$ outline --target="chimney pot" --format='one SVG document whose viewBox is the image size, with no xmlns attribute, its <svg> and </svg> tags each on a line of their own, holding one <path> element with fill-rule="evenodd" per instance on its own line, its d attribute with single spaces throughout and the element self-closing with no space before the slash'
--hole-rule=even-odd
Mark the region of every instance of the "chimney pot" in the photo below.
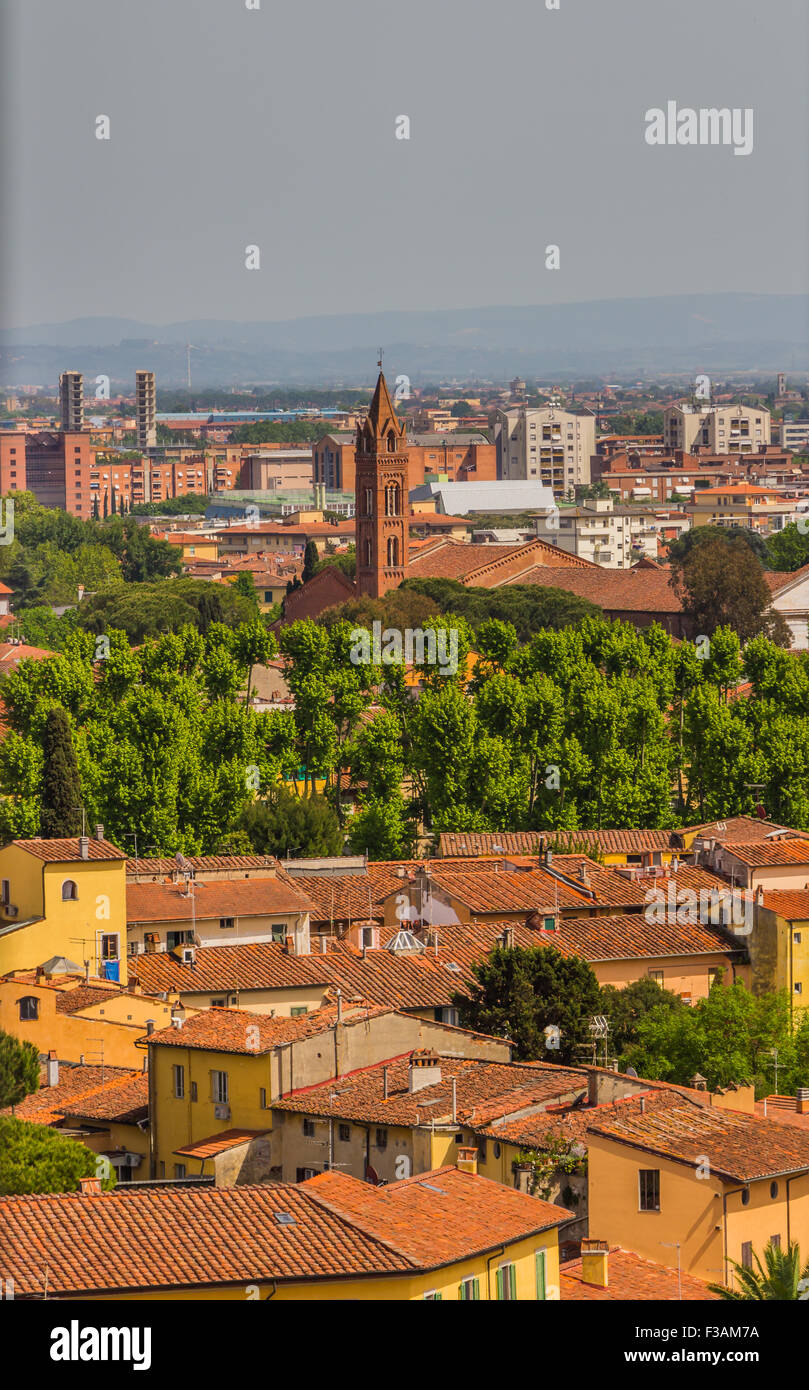
<svg viewBox="0 0 809 1390">
<path fill-rule="evenodd" d="M 146 1019 L 146 1026 L 147 1036 L 151 1035 L 155 1030 L 155 1019 Z"/>
<path fill-rule="evenodd" d="M 59 1082 L 59 1062 L 55 1051 L 51 1050 L 48 1054 L 46 1066 L 47 1085 L 49 1088 L 58 1086 Z"/>
<path fill-rule="evenodd" d="M 101 1179 L 99 1176 L 86 1176 L 79 1179 L 81 1196 L 100 1196 L 102 1192 Z"/>
<path fill-rule="evenodd" d="M 796 1113 L 801 1114 L 809 1114 L 809 1088 L 798 1088 L 796 1092 Z"/>
<path fill-rule="evenodd" d="M 95 828 L 95 839 L 100 842 L 104 840 L 104 825 L 101 823 L 96 823 Z"/>
<path fill-rule="evenodd" d="M 605 1288 L 609 1287 L 609 1247 L 607 1242 L 590 1238 L 584 1238 L 581 1243 L 582 1282 Z"/>
<path fill-rule="evenodd" d="M 79 836 L 79 855 L 82 860 L 89 860 L 89 837 L 85 835 Z"/>
</svg>

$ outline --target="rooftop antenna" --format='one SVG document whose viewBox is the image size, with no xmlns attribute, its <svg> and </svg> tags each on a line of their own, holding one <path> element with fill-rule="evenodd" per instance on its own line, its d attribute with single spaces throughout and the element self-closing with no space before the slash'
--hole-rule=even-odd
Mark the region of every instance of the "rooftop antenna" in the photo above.
<svg viewBox="0 0 809 1390">
<path fill-rule="evenodd" d="M 86 836 L 86 813 L 85 808 L 82 804 L 81 806 L 74 806 L 69 809 L 82 812 L 82 837 Z"/>
</svg>

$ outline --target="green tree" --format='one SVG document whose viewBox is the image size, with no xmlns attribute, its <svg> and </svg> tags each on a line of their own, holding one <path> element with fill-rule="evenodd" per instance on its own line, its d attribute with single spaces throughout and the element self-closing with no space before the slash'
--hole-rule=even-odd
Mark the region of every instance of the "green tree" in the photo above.
<svg viewBox="0 0 809 1390">
<path fill-rule="evenodd" d="M 800 1250 L 797 1242 L 790 1242 L 787 1250 L 768 1241 L 764 1249 L 764 1260 L 763 1264 L 757 1252 L 753 1252 L 753 1267 L 742 1266 L 735 1261 L 730 1261 L 735 1279 L 735 1286 L 716 1284 L 709 1285 L 710 1290 L 725 1301 L 807 1301 L 809 1297 L 809 1260 L 801 1270 Z"/>
<path fill-rule="evenodd" d="M 453 1005 L 458 1009 L 461 1026 L 514 1040 L 516 1059 L 572 1063 L 581 1060 L 581 1049 L 591 1042 L 589 1023 L 599 1010 L 600 993 L 596 976 L 586 961 L 574 956 L 564 956 L 552 946 L 527 948 L 496 946 L 485 961 L 473 963 L 472 969 L 475 981 L 468 994 L 459 992 L 453 998 Z"/>
<path fill-rule="evenodd" d="M 0 1116 L 0 1195 L 78 1191 L 81 1177 L 95 1176 L 97 1169 L 97 1155 L 76 1139 L 65 1137 L 56 1129 L 26 1122 L 10 1116 Z M 115 1185 L 115 1178 L 111 1171 L 102 1181 L 102 1189 L 111 1190 Z"/>
<path fill-rule="evenodd" d="M 743 642 L 759 634 L 767 635 L 781 646 L 789 646 L 791 639 L 785 620 L 771 608 L 771 595 L 760 564 L 744 540 L 718 536 L 694 546 L 684 560 L 672 562 L 672 581 L 686 614 L 699 634 L 711 636 L 719 626 L 730 626 Z"/>
<path fill-rule="evenodd" d="M 47 714 L 43 736 L 43 758 L 41 804 L 41 833 L 44 838 L 67 838 L 77 834 L 81 824 L 82 789 L 67 711 L 57 705 Z"/>
<path fill-rule="evenodd" d="M 304 562 L 301 577 L 302 583 L 306 583 L 314 576 L 319 558 L 319 553 L 316 543 L 311 539 L 306 542 L 304 554 Z"/>
<path fill-rule="evenodd" d="M 40 1072 L 39 1053 L 34 1044 L 19 1039 L 0 1029 L 0 1109 L 17 1106 L 27 1095 L 37 1091 L 40 1083 Z"/>
<path fill-rule="evenodd" d="M 326 798 L 315 793 L 300 797 L 286 787 L 280 786 L 272 789 L 266 799 L 247 804 L 240 815 L 239 826 L 248 836 L 254 852 L 285 857 L 328 857 L 342 854 L 343 848 L 343 833 L 336 815 Z"/>
<path fill-rule="evenodd" d="M 766 543 L 767 560 L 771 569 L 782 572 L 792 572 L 809 563 L 809 532 L 800 530 L 798 523 L 793 523 L 769 537 Z M 804 525 L 806 519 L 802 518 Z"/>
<path fill-rule="evenodd" d="M 620 988 L 609 985 L 602 987 L 599 1013 L 607 1016 L 610 1026 L 610 1050 L 613 1055 L 620 1057 L 629 1045 L 637 1041 L 639 1022 L 656 1009 L 675 1011 L 686 1008 L 678 995 L 661 987 L 653 978 L 645 977 Z"/>
</svg>

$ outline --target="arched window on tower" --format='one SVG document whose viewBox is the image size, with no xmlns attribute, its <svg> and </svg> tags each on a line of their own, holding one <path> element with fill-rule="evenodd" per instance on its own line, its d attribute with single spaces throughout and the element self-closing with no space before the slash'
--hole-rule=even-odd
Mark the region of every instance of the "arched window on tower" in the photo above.
<svg viewBox="0 0 809 1390">
<path fill-rule="evenodd" d="M 396 446 L 396 438 L 394 430 L 392 429 L 388 432 L 387 439 L 387 448 L 388 452 L 395 452 Z"/>
<path fill-rule="evenodd" d="M 364 510 L 366 516 L 373 516 L 373 488 L 365 488 L 365 506 Z"/>
<path fill-rule="evenodd" d="M 387 541 L 387 566 L 391 569 L 399 566 L 399 543 L 397 537 L 389 537 Z"/>
<path fill-rule="evenodd" d="M 365 563 L 369 568 L 372 564 L 372 543 L 371 539 L 366 539 L 365 544 Z"/>
<path fill-rule="evenodd" d="M 393 483 L 386 486 L 385 503 L 385 512 L 387 516 L 398 516 L 400 513 L 400 489 L 398 483 Z"/>
</svg>

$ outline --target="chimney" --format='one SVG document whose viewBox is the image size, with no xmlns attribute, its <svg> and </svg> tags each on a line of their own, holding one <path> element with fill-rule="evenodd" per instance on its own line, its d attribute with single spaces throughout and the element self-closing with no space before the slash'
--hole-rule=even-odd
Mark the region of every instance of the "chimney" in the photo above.
<svg viewBox="0 0 809 1390">
<path fill-rule="evenodd" d="M 582 1281 L 586 1283 L 604 1288 L 609 1288 L 609 1247 L 607 1241 L 586 1238 L 581 1240 Z"/>
<path fill-rule="evenodd" d="M 80 1194 L 83 1196 L 100 1196 L 102 1192 L 101 1181 L 101 1176 L 86 1176 L 80 1178 L 79 1182 L 80 1186 Z"/>
<path fill-rule="evenodd" d="M 104 827 L 102 823 L 96 823 L 94 832 L 96 841 L 103 842 L 104 838 Z"/>
<path fill-rule="evenodd" d="M 503 949 L 513 949 L 514 945 L 514 929 L 512 925 L 506 925 L 499 939 L 500 944 Z"/>
<path fill-rule="evenodd" d="M 52 1050 L 48 1053 L 46 1066 L 47 1084 L 49 1088 L 58 1086 L 59 1082 L 59 1064 L 56 1052 Z"/>
<path fill-rule="evenodd" d="M 458 1146 L 456 1165 L 458 1170 L 476 1175 L 478 1168 L 478 1152 L 477 1147 L 469 1146 Z"/>
<path fill-rule="evenodd" d="M 707 1080 L 700 1074 L 696 1072 L 691 1081 L 691 1085 L 693 1089 L 701 1091 L 707 1091 Z"/>
<path fill-rule="evenodd" d="M 147 1036 L 151 1035 L 155 1030 L 155 1019 L 146 1019 L 146 1030 Z"/>
<path fill-rule="evenodd" d="M 336 1002 L 336 1019 L 338 1023 L 342 1022 L 342 992 L 338 987 L 337 991 Z"/>
<path fill-rule="evenodd" d="M 551 867 L 553 862 L 553 852 L 549 847 L 545 852 L 545 863 L 547 867 Z"/>
<path fill-rule="evenodd" d="M 89 837 L 83 835 L 79 837 L 78 845 L 79 847 L 79 857 L 83 860 L 89 860 Z"/>
<path fill-rule="evenodd" d="M 796 1113 L 801 1114 L 809 1114 L 809 1088 L 797 1088 L 796 1095 Z"/>
<path fill-rule="evenodd" d="M 579 870 L 578 875 L 579 879 L 583 884 L 587 885 L 589 881 L 586 864 L 583 861 L 579 866 Z"/>
<path fill-rule="evenodd" d="M 439 1055 L 429 1050 L 422 1050 L 412 1052 L 409 1067 L 409 1090 L 411 1094 L 441 1082 L 441 1069 Z"/>
<path fill-rule="evenodd" d="M 764 890 L 763 885 L 758 885 L 755 894 L 755 902 L 756 906 L 762 906 L 764 902 Z"/>
</svg>

